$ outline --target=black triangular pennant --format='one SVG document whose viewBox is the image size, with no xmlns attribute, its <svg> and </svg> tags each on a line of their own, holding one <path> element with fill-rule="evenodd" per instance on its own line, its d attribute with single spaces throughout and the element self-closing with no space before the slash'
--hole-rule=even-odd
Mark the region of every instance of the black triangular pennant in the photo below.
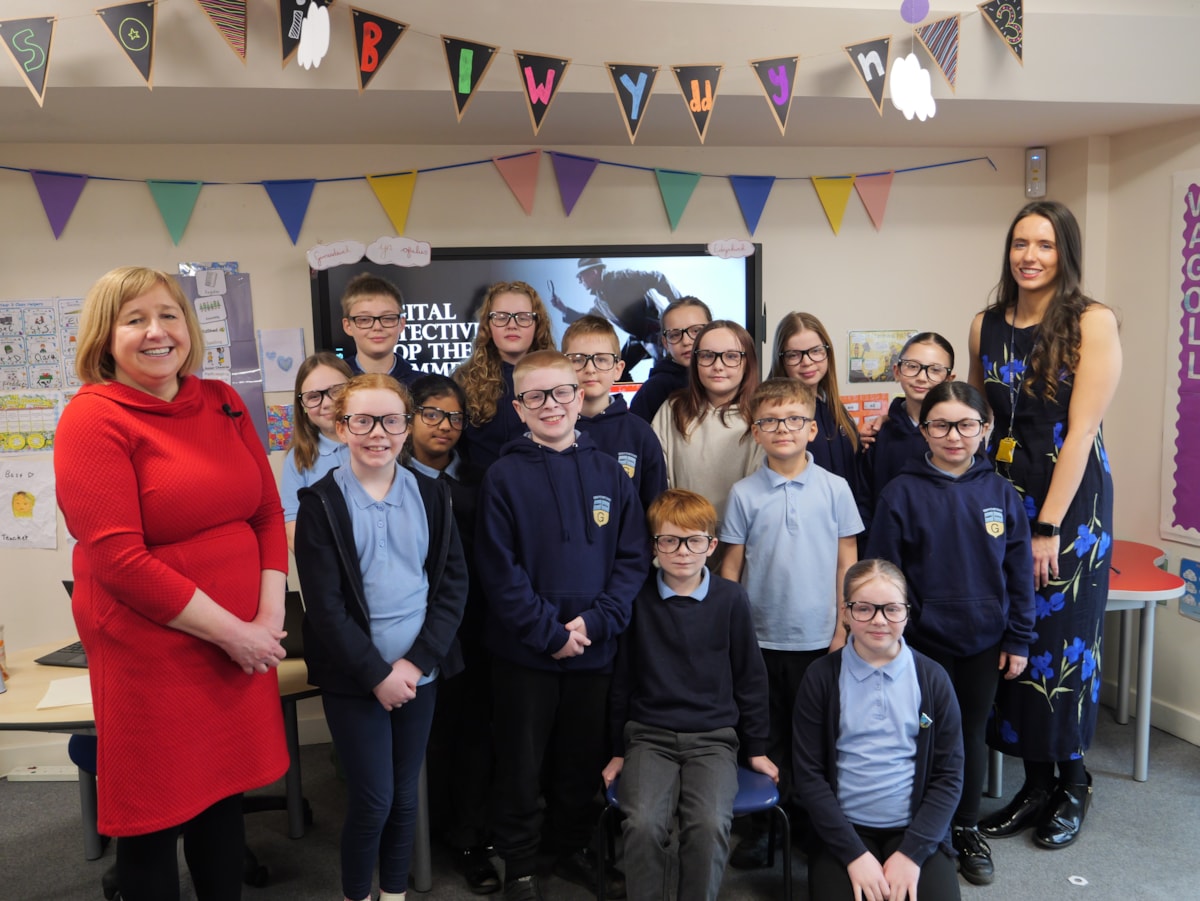
<svg viewBox="0 0 1200 901">
<path fill-rule="evenodd" d="M 566 70 L 570 64 L 569 59 L 540 55 L 522 51 L 513 51 L 515 56 L 535 135 L 538 133 L 546 115 L 560 87 Z"/>
<path fill-rule="evenodd" d="M 0 39 L 10 54 L 23 79 L 41 107 L 44 101 L 51 48 L 56 21 L 56 17 L 39 17 L 4 21 L 0 23 Z"/>
<path fill-rule="evenodd" d="M 441 39 L 443 43 L 457 116 L 460 122 L 477 88 L 494 60 L 499 47 L 442 35 Z"/>
<path fill-rule="evenodd" d="M 152 90 L 153 58 L 155 33 L 156 3 L 142 1 L 98 9 L 97 13 L 146 82 Z"/>
<path fill-rule="evenodd" d="M 329 7 L 335 0 L 309 0 L 302 6 L 296 4 L 295 0 L 278 0 L 282 63 L 285 67 L 299 47 L 301 35 L 303 29 L 308 3 L 315 3 L 319 6 Z"/>
<path fill-rule="evenodd" d="M 635 141 L 638 129 L 642 123 L 659 67 L 654 65 L 606 63 L 631 143 Z"/>
<path fill-rule="evenodd" d="M 766 98 L 782 134 L 786 134 L 787 119 L 790 109 L 799 57 L 792 57 L 754 60 L 749 61 L 757 76 Z"/>
<path fill-rule="evenodd" d="M 984 18 L 1003 41 L 1019 62 L 1023 65 L 1023 0 L 990 0 L 977 6 Z"/>
<path fill-rule="evenodd" d="M 408 25 L 378 14 L 357 8 L 351 7 L 352 21 L 355 40 L 357 67 L 360 94 L 367 87 L 407 29 Z"/>
<path fill-rule="evenodd" d="M 891 35 L 843 47 L 856 71 L 869 91 L 878 113 L 882 116 L 883 98 L 888 69 Z"/>
<path fill-rule="evenodd" d="M 705 65 L 673 66 L 672 68 L 677 79 L 682 96 L 687 104 L 700 140 L 703 144 L 717 94 L 719 79 L 724 66 L 718 64 Z"/>
</svg>

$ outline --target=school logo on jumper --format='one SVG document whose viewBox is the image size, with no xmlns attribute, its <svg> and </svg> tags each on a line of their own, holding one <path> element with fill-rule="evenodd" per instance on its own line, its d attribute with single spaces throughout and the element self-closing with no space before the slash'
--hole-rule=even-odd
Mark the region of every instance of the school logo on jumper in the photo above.
<svg viewBox="0 0 1200 901">
<path fill-rule="evenodd" d="M 604 496 L 594 496 L 593 501 L 593 518 L 598 526 L 604 526 L 610 521 L 611 498 Z"/>
<path fill-rule="evenodd" d="M 1004 514 L 1002 509 L 993 507 L 983 509 L 985 529 L 989 535 L 997 538 L 1003 536 L 1005 531 Z"/>
<path fill-rule="evenodd" d="M 637 462 L 637 455 L 633 453 L 625 452 L 617 454 L 617 459 L 620 464 L 627 474 L 631 479 L 635 477 Z"/>
</svg>

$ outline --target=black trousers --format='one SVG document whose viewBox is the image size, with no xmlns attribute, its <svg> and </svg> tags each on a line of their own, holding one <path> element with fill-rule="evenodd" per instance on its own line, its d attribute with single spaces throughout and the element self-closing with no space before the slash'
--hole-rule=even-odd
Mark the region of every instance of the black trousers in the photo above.
<svg viewBox="0 0 1200 901">
<path fill-rule="evenodd" d="M 854 894 L 847 868 L 831 855 L 823 844 L 819 843 L 808 863 L 809 879 L 809 897 L 818 901 L 852 901 Z M 921 866 L 917 894 L 920 901 L 958 901 L 961 897 L 956 865 L 953 859 L 940 850 L 936 850 Z M 904 829 L 878 829 L 855 826 L 856 831 L 870 852 L 883 864 L 899 847 L 904 837 Z"/>
</svg>

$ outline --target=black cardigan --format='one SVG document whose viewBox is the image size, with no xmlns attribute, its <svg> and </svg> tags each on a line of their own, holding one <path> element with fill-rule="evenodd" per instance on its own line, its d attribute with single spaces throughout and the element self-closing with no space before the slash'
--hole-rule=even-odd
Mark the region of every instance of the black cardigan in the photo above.
<svg viewBox="0 0 1200 901">
<path fill-rule="evenodd" d="M 372 642 L 362 577 L 355 548 L 351 519 L 342 491 L 330 472 L 313 486 L 300 490 L 295 542 L 295 557 L 306 609 L 303 628 L 309 682 L 333 693 L 366 696 L 391 673 L 391 661 L 384 660 Z M 414 472 L 429 525 L 429 547 L 425 565 L 429 586 L 426 618 L 406 658 L 425 674 L 440 666 L 442 676 L 449 677 L 461 671 L 462 663 L 456 637 L 466 601 L 468 580 L 465 560 L 452 513 L 449 489 L 439 482 Z"/>
</svg>

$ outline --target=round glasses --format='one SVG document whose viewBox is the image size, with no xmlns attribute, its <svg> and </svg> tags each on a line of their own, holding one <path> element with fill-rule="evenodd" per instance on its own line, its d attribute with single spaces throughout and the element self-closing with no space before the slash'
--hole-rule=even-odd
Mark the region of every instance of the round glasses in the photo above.
<svg viewBox="0 0 1200 901">
<path fill-rule="evenodd" d="M 709 350 L 699 350 L 693 354 L 699 366 L 712 367 L 719 357 L 725 366 L 732 368 L 740 366 L 746 356 L 746 351 L 730 350 L 722 352 L 717 352 Z"/>
<path fill-rule="evenodd" d="M 892 623 L 903 623 L 909 616 L 909 605 L 896 603 L 881 605 L 862 602 L 848 602 L 844 605 L 849 611 L 852 619 L 859 622 L 869 622 L 875 619 L 877 613 L 882 612 L 885 619 Z"/>
<path fill-rule="evenodd" d="M 411 416 L 407 414 L 390 414 L 379 416 L 367 414 L 349 414 L 342 418 L 347 428 L 351 434 L 361 436 L 370 434 L 378 423 L 386 433 L 392 435 L 402 435 L 407 431 Z"/>
<path fill-rule="evenodd" d="M 360 315 L 348 317 L 355 327 L 364 330 L 368 330 L 374 327 L 375 322 L 385 329 L 395 328 L 400 322 L 402 317 L 398 314 L 392 313 L 378 316 Z"/>
<path fill-rule="evenodd" d="M 456 430 L 463 430 L 465 422 L 465 414 L 461 412 L 449 412 L 433 406 L 416 406 L 415 411 L 419 416 L 422 422 L 428 426 L 435 427 L 447 419 L 451 427 Z"/>
<path fill-rule="evenodd" d="M 517 312 L 513 313 L 500 311 L 494 311 L 487 314 L 488 321 L 493 325 L 500 327 L 506 327 L 511 322 L 515 320 L 517 327 L 526 328 L 533 325 L 537 318 L 537 314 L 533 312 Z"/>
<path fill-rule="evenodd" d="M 779 358 L 789 365 L 799 365 L 806 356 L 811 362 L 818 363 L 828 359 L 828 345 L 821 344 L 807 349 L 787 350 L 780 352 Z"/>
<path fill-rule="evenodd" d="M 953 428 L 962 438 L 971 438 L 979 436 L 985 424 L 983 419 L 964 419 L 958 421 L 936 420 L 925 421 L 922 426 L 930 437 L 937 438 L 947 437 Z"/>
<path fill-rule="evenodd" d="M 899 373 L 910 378 L 914 378 L 924 373 L 931 382 L 943 382 L 949 374 L 950 370 L 946 367 L 939 364 L 922 364 L 915 360 L 901 358 L 896 361 Z"/>
<path fill-rule="evenodd" d="M 664 554 L 670 554 L 678 551 L 681 545 L 687 548 L 688 552 L 694 554 L 706 553 L 710 546 L 713 536 L 702 534 L 683 537 L 670 535 L 654 535 L 652 539 L 655 550 Z"/>
<path fill-rule="evenodd" d="M 773 433 L 778 431 L 782 425 L 786 425 L 786 430 L 792 432 L 799 431 L 806 427 L 808 423 L 813 422 L 813 418 L 795 415 L 782 418 L 766 417 L 755 420 L 753 424 L 765 433 Z"/>
<path fill-rule="evenodd" d="M 585 369 L 589 362 L 599 371 L 611 371 L 620 359 L 619 355 L 612 353 L 604 353 L 590 354 L 574 353 L 565 355 L 577 371 Z"/>
<path fill-rule="evenodd" d="M 662 330 L 662 334 L 669 344 L 678 344 L 685 335 L 693 341 L 694 341 L 707 324 L 697 324 L 683 329 L 675 328 Z"/>
<path fill-rule="evenodd" d="M 298 397 L 305 408 L 313 409 L 321 406 L 327 396 L 331 401 L 340 396 L 346 387 L 346 382 L 329 386 L 323 389 L 316 389 L 299 393 Z"/>
<path fill-rule="evenodd" d="M 563 384 L 547 390 L 529 390 L 516 395 L 517 400 L 527 409 L 532 410 L 540 409 L 551 398 L 559 404 L 566 405 L 573 401 L 578 390 L 578 384 Z"/>
</svg>

